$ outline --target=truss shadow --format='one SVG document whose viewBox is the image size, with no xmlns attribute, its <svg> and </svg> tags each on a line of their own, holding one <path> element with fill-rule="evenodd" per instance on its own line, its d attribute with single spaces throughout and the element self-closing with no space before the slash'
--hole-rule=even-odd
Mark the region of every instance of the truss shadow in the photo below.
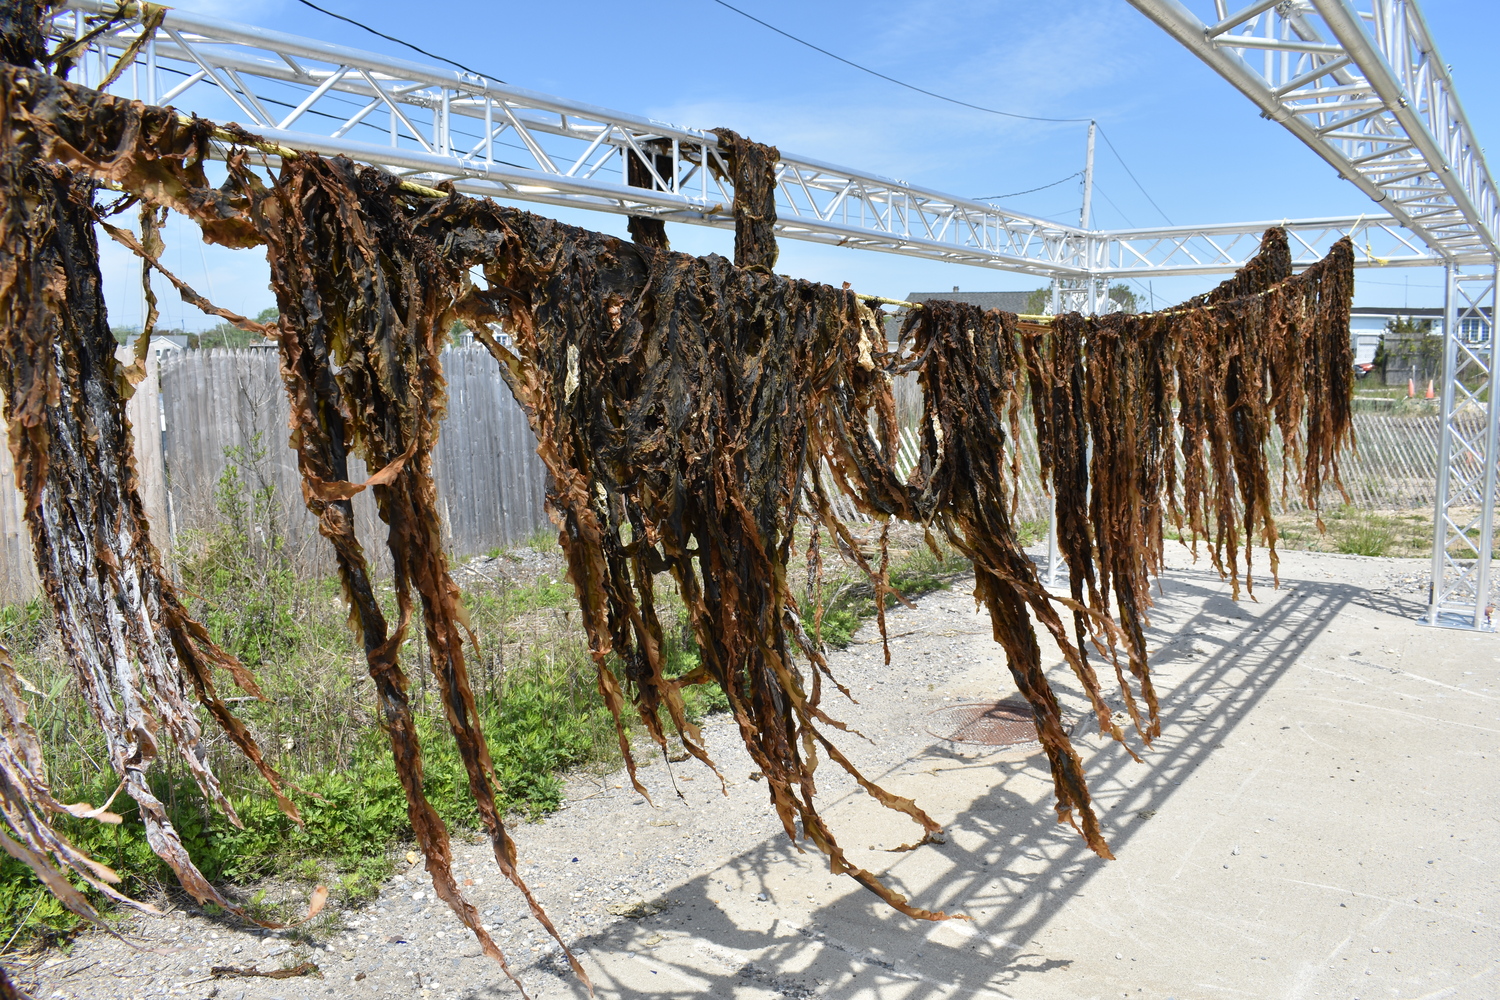
<svg viewBox="0 0 1500 1000">
<path fill-rule="evenodd" d="M 967 913 L 973 921 L 931 925 L 898 915 L 867 893 L 852 893 L 807 911 L 765 902 L 764 918 L 740 904 L 761 894 L 777 899 L 766 875 L 789 854 L 784 840 L 775 837 L 667 894 L 669 909 L 648 919 L 614 926 L 575 942 L 580 954 L 615 955 L 605 966 L 589 962 L 601 997 L 727 996 L 748 986 L 786 997 L 850 998 L 871 987 L 900 985 L 903 1000 L 1003 989 L 1029 974 L 1067 967 L 1071 960 L 1042 954 L 1030 943 L 1103 866 L 1071 829 L 1053 822 L 1050 792 L 1041 804 L 1035 799 L 1036 777 L 1047 773 L 1044 757 L 1006 760 L 965 758 L 941 741 L 891 772 L 973 767 L 995 773 L 994 785 L 963 808 L 947 826 L 948 843 L 920 849 L 941 853 L 942 876 L 903 886 L 903 862 L 893 864 L 887 880 L 919 905 Z M 1365 595 L 1361 588 L 1297 580 L 1260 605 L 1229 601 L 1216 574 L 1189 570 L 1169 572 L 1162 580 L 1149 636 L 1157 664 L 1172 678 L 1161 693 L 1163 733 L 1139 766 L 1119 747 L 1096 736 L 1075 739 L 1084 755 L 1106 838 L 1118 856 L 1125 852 L 1140 827 L 1239 725 L 1342 608 Z M 588 992 L 560 967 L 544 965 L 560 974 L 552 986 L 582 998 Z M 738 919 L 716 901 L 736 892 Z M 1052 675 L 1060 690 L 1071 677 L 1063 668 Z M 839 828 L 835 810 L 848 799 L 824 807 Z"/>
</svg>

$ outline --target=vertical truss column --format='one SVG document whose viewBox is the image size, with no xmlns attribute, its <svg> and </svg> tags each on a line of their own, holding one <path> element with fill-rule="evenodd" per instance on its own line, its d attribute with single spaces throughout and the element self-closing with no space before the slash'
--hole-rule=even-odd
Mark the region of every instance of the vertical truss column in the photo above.
<svg viewBox="0 0 1500 1000">
<path fill-rule="evenodd" d="M 1494 324 L 1499 273 L 1494 266 L 1466 275 L 1452 265 L 1447 270 L 1443 337 L 1445 342 L 1440 438 L 1434 512 L 1434 541 L 1429 609 L 1423 619 L 1426 624 L 1454 628 L 1494 631 L 1490 586 L 1500 420 L 1497 391 Z"/>
</svg>

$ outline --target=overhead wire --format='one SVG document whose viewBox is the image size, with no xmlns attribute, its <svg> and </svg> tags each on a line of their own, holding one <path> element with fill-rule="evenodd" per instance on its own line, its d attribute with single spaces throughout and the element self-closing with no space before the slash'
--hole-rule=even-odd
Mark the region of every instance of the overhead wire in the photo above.
<svg viewBox="0 0 1500 1000">
<path fill-rule="evenodd" d="M 916 92 L 953 104 L 1005 117 L 1034 121 L 1066 123 L 1087 123 L 1091 118 L 1072 118 L 1029 115 L 986 107 L 931 91 L 888 75 L 843 57 L 771 24 L 723 0 L 711 1 L 797 43 L 863 72 Z"/>
<path fill-rule="evenodd" d="M 972 200 L 981 201 L 995 201 L 1007 199 L 1024 195 L 1051 188 L 1062 184 L 1083 174 L 1085 171 L 1079 170 L 1065 177 L 1053 182 L 1022 191 L 1006 194 L 986 196 L 977 196 Z"/>
<path fill-rule="evenodd" d="M 1171 225 L 1175 225 L 1149 194 L 1125 161 L 1096 119 L 1075 117 L 1054 117 L 1022 114 L 979 105 L 920 87 L 848 59 L 774 25 L 724 0 L 711 0 L 716 4 L 742 16 L 788 39 L 863 72 L 924 95 L 953 104 L 995 115 L 1031 121 L 1066 123 L 1094 123 L 1113 154 L 1147 200 Z M 980 198 L 974 200 L 994 200 L 991 198 Z M 996 196 L 1013 197 L 1017 195 Z"/>
<path fill-rule="evenodd" d="M 1102 197 L 1116 212 L 1124 221 L 1126 225 L 1135 229 L 1136 225 L 1112 199 L 1107 194 L 1102 187 L 1096 180 L 1093 186 L 1094 191 Z"/>
<path fill-rule="evenodd" d="M 350 17 L 331 11 L 308 0 L 297 0 L 302 4 L 321 13 L 352 25 L 381 38 L 403 46 L 427 57 L 439 60 L 476 76 L 500 83 L 506 82 L 493 75 L 480 72 L 464 64 L 432 52 L 400 38 L 378 30 Z"/>
<path fill-rule="evenodd" d="M 1147 200 L 1166 221 L 1170 225 L 1176 225 L 1152 198 L 1141 183 L 1130 169 L 1102 127 L 1096 123 L 1096 127 L 1099 135 L 1104 138 L 1106 144 L 1122 167 Z"/>
</svg>

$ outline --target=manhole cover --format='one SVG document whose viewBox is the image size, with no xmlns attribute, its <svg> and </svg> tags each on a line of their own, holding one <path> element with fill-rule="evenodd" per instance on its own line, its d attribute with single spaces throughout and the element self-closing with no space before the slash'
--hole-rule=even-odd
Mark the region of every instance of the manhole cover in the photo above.
<svg viewBox="0 0 1500 1000">
<path fill-rule="evenodd" d="M 930 714 L 927 729 L 935 737 L 954 742 L 1000 747 L 1033 744 L 1039 742 L 1031 707 L 1021 700 L 1006 700 L 997 703 L 979 702 L 958 704 L 938 709 Z"/>
</svg>

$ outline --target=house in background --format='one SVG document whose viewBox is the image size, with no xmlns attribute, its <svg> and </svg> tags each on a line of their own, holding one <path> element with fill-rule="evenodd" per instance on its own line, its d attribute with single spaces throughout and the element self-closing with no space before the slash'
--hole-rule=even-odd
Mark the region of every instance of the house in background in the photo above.
<svg viewBox="0 0 1500 1000">
<path fill-rule="evenodd" d="M 153 334 L 150 343 L 151 350 L 158 364 L 181 356 L 182 352 L 189 349 L 190 339 L 188 335 L 162 334 Z"/>
<path fill-rule="evenodd" d="M 1386 306 L 1356 306 L 1351 309 L 1350 325 L 1356 364 L 1373 363 L 1384 345 L 1384 381 L 1386 385 L 1397 386 L 1439 378 L 1441 374 L 1444 316 L 1442 307 L 1397 308 Z M 1482 354 L 1489 354 L 1492 324 L 1489 309 L 1484 309 L 1482 317 L 1472 317 L 1461 321 L 1460 339 Z M 1404 332 L 1392 331 L 1398 325 L 1413 326 L 1417 329 Z"/>
</svg>

